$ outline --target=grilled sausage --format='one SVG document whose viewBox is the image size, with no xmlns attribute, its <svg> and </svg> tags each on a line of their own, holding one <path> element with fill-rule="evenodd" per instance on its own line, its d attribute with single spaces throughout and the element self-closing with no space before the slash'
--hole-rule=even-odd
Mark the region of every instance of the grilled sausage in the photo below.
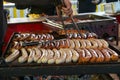
<svg viewBox="0 0 120 80">
<path fill-rule="evenodd" d="M 36 48 L 32 48 L 34 49 L 36 54 L 34 56 L 34 61 L 37 62 L 37 60 L 41 57 L 42 53 L 41 52 L 38 48 L 34 47 Z"/>
<path fill-rule="evenodd" d="M 49 49 L 47 50 L 49 55 L 47 56 L 48 58 L 48 64 L 52 64 L 56 61 L 52 58 L 54 58 L 54 52 L 51 50 Z"/>
<path fill-rule="evenodd" d="M 34 61 L 34 59 L 35 51 L 32 49 L 28 48 L 27 50 L 29 51 L 29 54 L 27 62 L 30 63 Z"/>
<path fill-rule="evenodd" d="M 88 49 L 92 56 L 90 60 L 91 63 L 95 63 L 98 57 L 97 53 L 92 49 Z"/>
<path fill-rule="evenodd" d="M 79 58 L 79 53 L 75 50 L 74 49 L 70 49 L 72 53 L 72 60 L 73 62 L 77 62 Z"/>
<path fill-rule="evenodd" d="M 42 53 L 41 57 L 38 59 L 37 63 L 41 63 L 44 62 L 42 63 L 46 62 L 47 62 L 47 61 L 43 59 L 43 58 L 47 56 L 47 54 L 46 50 L 42 48 L 43 49 L 40 49 Z"/>
<path fill-rule="evenodd" d="M 23 62 L 27 61 L 28 57 L 28 54 L 25 48 L 21 48 L 22 57 L 21 55 L 18 59 L 19 64 L 20 63 L 24 63 Z"/>
<path fill-rule="evenodd" d="M 118 60 L 118 58 L 119 58 L 117 53 L 113 50 L 109 48 L 107 48 L 108 53 L 109 52 L 111 60 L 114 61 Z"/>
<path fill-rule="evenodd" d="M 19 53 L 19 50 L 15 49 L 13 49 L 11 54 L 5 58 L 5 62 L 11 62 L 16 59 L 19 55 L 20 51 Z"/>
<path fill-rule="evenodd" d="M 109 46 L 108 42 L 103 39 L 99 39 L 101 42 L 103 46 L 103 48 L 108 48 Z"/>
<path fill-rule="evenodd" d="M 59 50 L 60 56 L 60 57 L 56 59 L 55 63 L 58 64 L 64 63 L 66 58 L 66 54 L 64 50 L 62 49 Z"/>
<path fill-rule="evenodd" d="M 72 60 L 72 53 L 70 49 L 64 49 L 64 50 L 66 54 L 66 58 L 65 62 L 68 63 L 70 63 Z"/>
<path fill-rule="evenodd" d="M 104 60 L 105 62 L 109 62 L 110 60 L 110 55 L 108 51 L 106 50 L 108 49 L 102 49 L 101 51 L 103 54 L 105 58 Z"/>
<path fill-rule="evenodd" d="M 98 59 L 97 57 L 96 62 L 104 62 L 105 57 L 104 57 L 103 53 L 99 50 L 98 49 L 94 49 L 98 56 Z"/>
</svg>

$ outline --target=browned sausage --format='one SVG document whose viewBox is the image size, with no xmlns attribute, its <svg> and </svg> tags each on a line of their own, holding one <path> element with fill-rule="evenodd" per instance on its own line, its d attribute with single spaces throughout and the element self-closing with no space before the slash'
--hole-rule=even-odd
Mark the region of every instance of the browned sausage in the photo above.
<svg viewBox="0 0 120 80">
<path fill-rule="evenodd" d="M 113 50 L 109 48 L 107 48 L 107 50 L 109 53 L 112 61 L 115 61 L 119 59 L 117 58 L 119 58 L 117 53 Z"/>
<path fill-rule="evenodd" d="M 110 60 L 110 56 L 109 52 L 105 49 L 102 49 L 101 51 L 103 54 L 105 58 L 104 60 L 105 62 L 109 62 Z"/>
<path fill-rule="evenodd" d="M 97 53 L 92 49 L 88 49 L 92 56 L 90 60 L 91 63 L 95 63 L 98 57 Z"/>
<path fill-rule="evenodd" d="M 100 50 L 96 49 L 94 49 L 98 56 L 98 59 L 97 57 L 96 62 L 104 62 L 104 58 L 105 58 L 103 54 Z"/>
</svg>

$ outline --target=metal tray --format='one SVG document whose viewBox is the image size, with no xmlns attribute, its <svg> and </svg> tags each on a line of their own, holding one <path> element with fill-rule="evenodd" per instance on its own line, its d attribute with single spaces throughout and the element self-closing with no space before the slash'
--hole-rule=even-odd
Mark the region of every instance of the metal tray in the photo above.
<svg viewBox="0 0 120 80">
<path fill-rule="evenodd" d="M 79 28 L 79 29 L 88 30 L 88 31 L 96 33 L 100 38 L 104 38 L 111 37 L 111 36 L 118 37 L 118 31 L 117 27 L 118 25 L 115 18 L 106 16 L 101 16 L 93 14 L 80 14 L 82 15 L 78 14 L 80 15 L 74 15 L 73 18 L 78 18 L 76 19 L 82 20 L 77 22 L 76 22 Z M 60 19 L 56 16 L 51 16 L 47 18 L 55 23 L 59 23 L 60 25 L 59 21 L 60 23 Z M 71 23 L 65 23 L 65 27 L 66 31 L 68 29 L 75 29 L 74 25 Z M 68 19 L 68 17 L 63 17 L 64 20 Z M 86 21 L 81 21 L 83 20 L 88 20 Z"/>
<path fill-rule="evenodd" d="M 16 32 L 12 34 L 9 40 L 6 48 L 2 55 L 1 59 L 0 57 L 1 63 L 0 62 L 1 65 L 0 66 L 37 66 L 48 65 L 46 64 L 39 64 L 32 62 L 34 63 L 18 63 L 16 59 L 15 61 L 8 63 L 6 63 L 4 59 L 5 57 L 5 56 L 9 55 L 10 49 L 12 46 L 13 41 L 15 41 L 15 37 L 17 36 L 14 36 L 21 33 L 16 33 Z M 40 32 L 34 33 L 37 34 L 48 33 L 54 36 L 54 40 L 63 39 L 67 37 L 64 35 L 60 35 L 56 32 L 52 31 L 53 32 L 47 32 L 43 31 L 45 32 L 40 33 L 42 32 L 38 33 Z M 53 66 L 55 65 L 53 64 L 52 64 Z M 33 33 L 32 31 L 31 33 Z M 23 47 L 24 47 L 24 46 L 23 45 Z M 71 63 L 70 62 L 70 64 L 71 64 Z M 68 65 L 69 65 L 69 64 L 68 63 Z"/>
<path fill-rule="evenodd" d="M 107 21 L 111 21 L 112 19 L 112 21 L 116 19 L 114 18 L 105 16 L 101 16 L 93 14 L 80 14 L 82 15 L 78 14 L 80 15 L 74 15 L 73 17 L 74 19 L 78 19 L 80 21 L 76 21 L 76 23 L 87 23 L 96 22 Z M 55 16 L 49 16 L 48 19 L 57 23 L 59 23 L 60 19 L 59 17 Z M 67 16 L 63 17 L 63 19 L 64 21 L 68 19 L 69 19 L 69 17 L 65 17 Z M 67 25 L 71 24 L 73 23 L 64 23 Z"/>
<path fill-rule="evenodd" d="M 16 59 L 15 61 L 8 63 L 6 63 L 4 59 L 5 57 L 5 56 L 9 55 L 9 51 L 12 45 L 11 44 L 14 39 L 16 34 L 20 34 L 18 33 L 14 33 L 13 36 L 12 34 L 6 49 L 2 56 L 3 61 L 2 66 L 16 67 L 24 67 L 31 66 L 32 67 L 39 66 L 43 67 L 41 66 L 55 66 L 53 67 L 58 66 L 60 67 L 65 66 L 76 66 L 81 65 L 76 62 L 77 63 L 70 63 L 64 64 L 66 63 L 60 64 L 50 64 L 52 65 L 48 64 L 39 64 L 34 62 L 32 63 L 18 63 Z M 104 64 L 110 64 L 114 63 L 115 64 L 119 64 L 119 62 L 117 61 L 113 62 L 107 62 L 103 63 L 105 62 L 101 63 L 93 63 L 83 64 L 86 65 L 94 65 L 92 64 L 96 65 L 99 64 L 97 65 Z M 119 54 L 120 54 L 120 51 L 116 48 L 118 47 L 115 47 L 110 44 L 110 48 L 114 50 Z"/>
</svg>

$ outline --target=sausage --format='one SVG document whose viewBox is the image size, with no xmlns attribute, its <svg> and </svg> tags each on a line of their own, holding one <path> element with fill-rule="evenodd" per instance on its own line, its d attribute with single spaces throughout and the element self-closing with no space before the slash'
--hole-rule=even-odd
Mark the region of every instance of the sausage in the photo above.
<svg viewBox="0 0 120 80">
<path fill-rule="evenodd" d="M 86 49 L 82 49 L 84 50 L 86 55 L 85 58 L 87 62 L 92 58 L 92 56 L 90 52 Z"/>
<path fill-rule="evenodd" d="M 59 44 L 60 46 L 58 47 L 63 48 L 65 47 L 65 43 L 64 40 L 59 40 Z"/>
<path fill-rule="evenodd" d="M 87 33 L 85 34 L 87 34 L 87 38 L 93 38 L 93 35 L 89 32 Z"/>
<path fill-rule="evenodd" d="M 94 41 L 98 44 L 98 48 L 102 48 L 103 45 L 99 39 L 94 39 Z"/>
<path fill-rule="evenodd" d="M 104 62 L 105 57 L 104 57 L 103 53 L 99 50 L 98 49 L 94 49 L 98 56 L 98 59 L 97 57 L 96 62 Z"/>
<path fill-rule="evenodd" d="M 70 47 L 68 48 L 73 48 L 71 49 L 75 48 L 75 44 L 73 40 L 69 40 Z"/>
<path fill-rule="evenodd" d="M 91 33 L 93 37 L 94 38 L 98 38 L 98 35 L 92 32 Z"/>
<path fill-rule="evenodd" d="M 117 53 L 113 50 L 109 48 L 107 48 L 107 50 L 109 53 L 112 61 L 115 61 L 119 59 L 117 58 L 119 58 Z"/>
<path fill-rule="evenodd" d="M 42 53 L 41 52 L 38 48 L 34 47 L 36 48 L 32 48 L 34 49 L 36 54 L 34 56 L 34 62 L 38 62 L 36 61 L 41 57 Z"/>
<path fill-rule="evenodd" d="M 42 38 L 43 39 L 40 39 L 45 41 L 47 36 L 45 34 L 41 34 Z"/>
<path fill-rule="evenodd" d="M 13 49 L 11 54 L 5 58 L 5 62 L 11 62 L 16 59 L 19 55 L 20 51 L 16 49 Z"/>
<path fill-rule="evenodd" d="M 81 46 L 79 47 L 82 48 L 86 48 L 86 44 L 84 40 L 79 40 Z"/>
<path fill-rule="evenodd" d="M 57 49 L 53 49 L 54 54 L 54 58 L 53 58 L 56 62 L 56 59 L 60 58 L 60 53 Z"/>
<path fill-rule="evenodd" d="M 37 35 L 39 40 L 41 39 L 41 35 L 39 34 Z"/>
<path fill-rule="evenodd" d="M 66 58 L 66 54 L 64 50 L 62 49 L 59 50 L 60 56 L 60 57 L 56 59 L 55 63 L 58 64 L 64 63 Z"/>
<path fill-rule="evenodd" d="M 41 56 L 38 60 L 37 63 L 43 63 L 48 61 L 44 59 L 43 58 L 47 56 L 46 50 L 42 48 L 42 49 L 39 50 L 43 53 L 42 54 Z"/>
<path fill-rule="evenodd" d="M 74 41 L 73 39 L 75 46 L 76 49 L 80 48 L 80 44 L 79 40 L 75 39 Z"/>
<path fill-rule="evenodd" d="M 101 42 L 103 46 L 103 48 L 108 48 L 109 46 L 108 42 L 103 39 L 99 39 Z"/>
<path fill-rule="evenodd" d="M 87 38 L 97 38 L 97 35 L 94 33 L 92 32 L 90 33 L 91 32 L 87 33 Z"/>
<path fill-rule="evenodd" d="M 86 39 L 87 37 L 87 36 L 83 31 L 81 34 L 82 39 Z"/>
<path fill-rule="evenodd" d="M 13 44 L 13 48 L 19 49 L 18 48 L 20 47 L 20 43 L 18 41 L 14 41 Z"/>
<path fill-rule="evenodd" d="M 47 48 L 48 56 L 47 54 L 48 62 L 46 63 L 51 64 L 52 64 L 56 61 L 54 61 L 53 57 L 54 59 L 54 52 L 52 50 L 48 49 Z M 53 59 L 52 61 L 51 59 L 52 59 Z"/>
<path fill-rule="evenodd" d="M 47 63 L 48 60 L 47 55 L 48 57 L 48 53 L 46 49 L 43 50 L 44 57 L 43 55 L 41 62 L 42 60 L 42 63 Z"/>
<path fill-rule="evenodd" d="M 66 61 L 64 62 L 69 63 L 72 61 L 72 53 L 70 49 L 64 49 L 64 50 L 66 54 Z"/>
<path fill-rule="evenodd" d="M 74 49 L 70 49 L 72 53 L 72 60 L 73 62 L 77 62 L 79 58 L 79 53 L 75 50 Z"/>
<path fill-rule="evenodd" d="M 77 49 L 77 51 L 79 54 L 79 59 L 78 63 L 82 63 L 87 62 L 85 58 L 85 51 L 82 49 Z"/>
<path fill-rule="evenodd" d="M 51 35 L 50 34 L 46 34 L 46 40 L 52 40 Z"/>
<path fill-rule="evenodd" d="M 101 50 L 105 58 L 104 60 L 105 62 L 109 62 L 110 60 L 110 55 L 108 51 L 106 50 L 108 49 L 103 49 Z"/>
<path fill-rule="evenodd" d="M 76 39 L 78 37 L 77 34 L 78 33 L 71 33 L 73 34 L 72 37 L 74 39 Z"/>
<path fill-rule="evenodd" d="M 86 63 L 90 61 L 88 60 L 90 60 L 92 56 L 90 52 L 86 49 L 77 49 L 78 52 L 80 56 L 79 61 L 79 63 Z"/>
<path fill-rule="evenodd" d="M 20 63 L 24 63 L 23 62 L 27 61 L 28 57 L 28 54 L 25 48 L 21 48 L 22 57 L 21 55 L 18 59 L 19 64 Z"/>
<path fill-rule="evenodd" d="M 84 40 L 86 44 L 86 48 L 91 48 L 91 46 L 92 46 L 90 41 L 88 40 Z"/>
<path fill-rule="evenodd" d="M 97 53 L 92 49 L 88 49 L 92 56 L 90 60 L 91 63 L 95 63 L 98 57 Z"/>
<path fill-rule="evenodd" d="M 77 35 L 77 39 L 81 39 L 81 37 L 82 39 L 81 34 L 78 33 Z"/>
<path fill-rule="evenodd" d="M 70 39 L 73 37 L 73 34 L 71 33 L 68 34 L 67 32 L 67 38 Z"/>
<path fill-rule="evenodd" d="M 29 54 L 27 62 L 30 63 L 33 61 L 34 61 L 34 59 L 35 51 L 32 49 L 28 48 L 27 50 L 29 51 Z"/>
<path fill-rule="evenodd" d="M 98 48 L 98 45 L 96 41 L 93 40 L 95 39 L 89 39 L 89 41 L 90 41 L 92 46 L 90 47 L 93 48 Z"/>
<path fill-rule="evenodd" d="M 70 45 L 68 39 L 66 39 L 64 40 L 65 48 L 69 48 Z"/>
<path fill-rule="evenodd" d="M 52 36 L 51 34 L 49 40 L 53 40 L 54 38 L 53 34 Z"/>
<path fill-rule="evenodd" d="M 57 49 L 61 48 L 58 46 L 60 46 L 60 42 L 56 40 L 56 41 L 53 42 L 55 46 L 56 50 Z"/>
</svg>

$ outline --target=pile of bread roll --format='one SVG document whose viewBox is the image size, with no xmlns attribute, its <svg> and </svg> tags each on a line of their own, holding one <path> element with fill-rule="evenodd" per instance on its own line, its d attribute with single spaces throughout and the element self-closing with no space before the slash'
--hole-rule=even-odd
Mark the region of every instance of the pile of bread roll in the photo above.
<svg viewBox="0 0 120 80">
<path fill-rule="evenodd" d="M 109 48 L 109 46 L 108 42 L 103 39 L 97 39 L 95 36 L 91 37 L 93 36 L 86 38 L 69 38 L 57 40 L 53 40 L 53 38 L 49 40 L 41 45 L 42 44 L 35 46 L 29 46 L 18 48 L 11 48 L 11 53 L 7 56 L 5 57 L 5 61 L 8 62 L 14 62 L 12 61 L 16 60 L 20 63 L 30 63 L 47 64 L 60 64 L 75 63 L 79 64 L 92 63 L 99 63 L 106 62 L 117 61 L 118 59 L 118 54 L 113 50 Z M 88 32 L 87 33 L 88 35 Z"/>
</svg>

